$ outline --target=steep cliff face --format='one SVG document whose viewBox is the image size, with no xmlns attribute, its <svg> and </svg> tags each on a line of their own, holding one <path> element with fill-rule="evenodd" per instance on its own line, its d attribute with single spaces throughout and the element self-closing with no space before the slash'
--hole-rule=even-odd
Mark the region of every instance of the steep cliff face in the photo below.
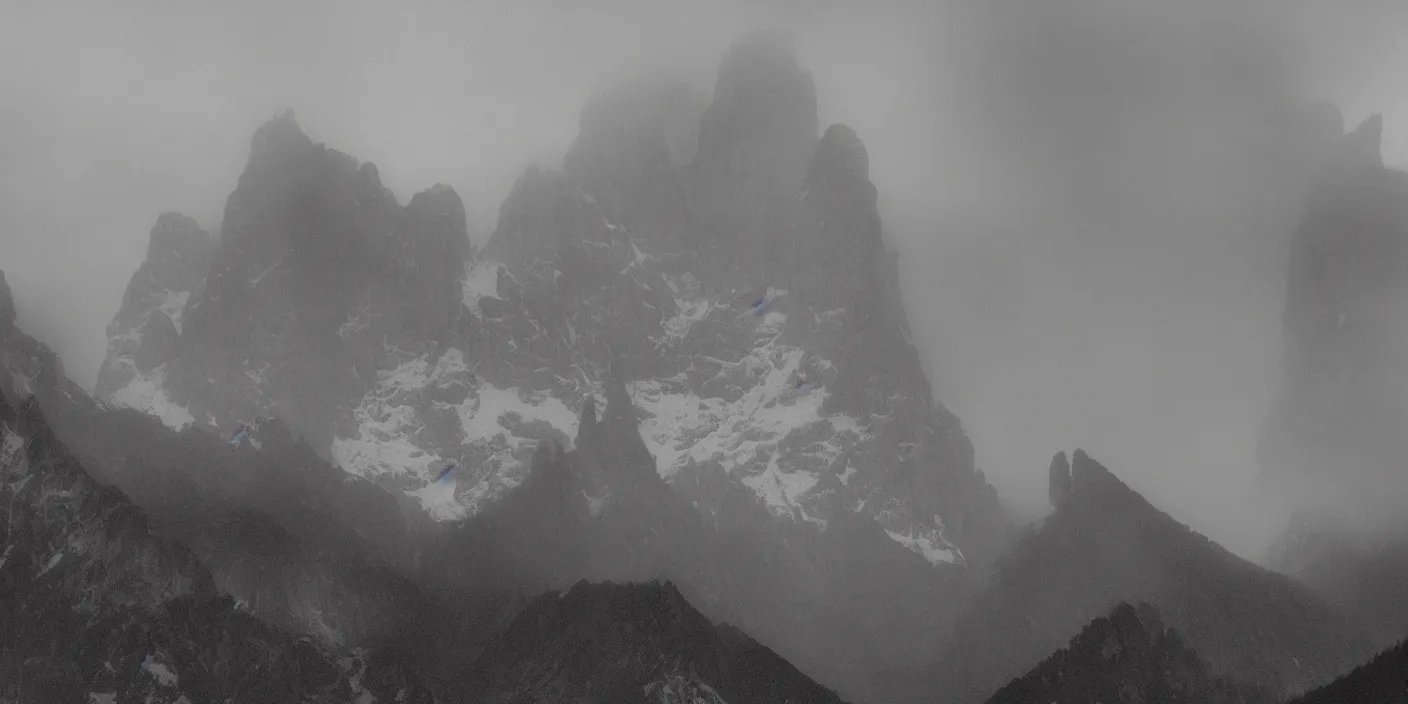
<svg viewBox="0 0 1408 704">
<path fill-rule="evenodd" d="M 1384 519 L 1392 519 L 1408 489 L 1400 460 L 1408 450 L 1400 430 L 1408 415 L 1408 318 L 1401 305 L 1408 262 L 1408 175 L 1383 168 L 1379 153 L 1381 122 L 1376 115 L 1339 141 L 1308 198 L 1298 227 L 1292 236 L 1284 320 L 1283 380 L 1280 400 L 1268 420 L 1262 441 L 1261 461 L 1268 483 L 1300 503 L 1324 511 L 1369 511 Z"/>
<path fill-rule="evenodd" d="M 1261 687 L 1279 698 L 1331 680 L 1371 652 L 1369 641 L 1335 608 L 1300 584 L 1237 557 L 1158 510 L 1083 452 L 1075 451 L 1066 475 L 1064 457 L 1057 457 L 1053 480 L 1057 510 L 1038 528 L 1018 542 L 987 587 L 961 617 L 941 668 L 941 680 L 949 702 L 983 701 L 1003 684 L 1035 665 L 1073 633 L 1120 602 L 1149 603 L 1207 662 L 1211 672 Z"/>
<path fill-rule="evenodd" d="M 98 376 L 96 394 L 122 404 L 145 409 L 153 406 L 152 394 L 162 393 L 154 374 L 160 365 L 175 354 L 187 301 L 202 284 L 209 269 L 214 241 L 191 217 L 169 212 L 159 217 L 151 232 L 145 260 L 129 283 L 118 311 L 107 330 L 109 340 L 107 356 Z M 172 425 L 190 422 L 189 418 L 171 417 Z"/>
<path fill-rule="evenodd" d="M 690 186 L 690 213 L 696 224 L 704 280 L 726 291 L 733 286 L 752 287 L 775 279 L 789 266 L 787 240 L 792 228 L 803 177 L 817 140 L 818 125 L 816 89 L 812 75 L 800 66 L 795 48 L 788 37 L 772 31 L 751 35 L 732 48 L 720 65 L 712 100 L 700 119 L 697 154 L 688 171 Z"/>
<path fill-rule="evenodd" d="M 179 308 L 181 326 L 134 329 L 120 312 L 106 369 L 122 367 L 124 336 L 153 341 L 159 349 L 137 361 L 137 379 L 113 378 L 98 389 L 105 400 L 148 399 L 147 407 L 164 409 L 175 425 L 188 422 L 228 429 L 257 416 L 279 416 L 316 447 L 327 450 L 336 420 L 360 399 L 383 353 L 383 339 L 398 335 L 432 341 L 443 339 L 460 313 L 459 281 L 469 250 L 463 205 L 452 190 L 440 185 L 416 196 L 404 209 L 380 182 L 376 167 L 311 141 L 289 112 L 258 128 L 245 170 L 227 203 L 220 239 L 194 289 Z M 175 270 L 175 265 L 148 260 L 151 271 Z M 362 333 L 352 342 L 346 338 L 352 330 Z"/>
<path fill-rule="evenodd" d="M 1384 168 L 1380 154 L 1381 118 L 1376 114 L 1347 135 L 1334 130 L 1317 181 L 1307 197 L 1300 221 L 1292 236 L 1283 325 L 1282 379 L 1279 399 L 1266 419 L 1258 453 L 1265 486 L 1289 499 L 1299 512 L 1273 550 L 1273 565 L 1318 590 L 1357 619 L 1384 646 L 1400 638 L 1408 624 L 1408 516 L 1401 508 L 1408 495 L 1408 474 L 1403 471 L 1408 442 L 1401 429 L 1408 420 L 1408 316 L 1402 304 L 1408 277 L 1408 174 Z"/>
</svg>

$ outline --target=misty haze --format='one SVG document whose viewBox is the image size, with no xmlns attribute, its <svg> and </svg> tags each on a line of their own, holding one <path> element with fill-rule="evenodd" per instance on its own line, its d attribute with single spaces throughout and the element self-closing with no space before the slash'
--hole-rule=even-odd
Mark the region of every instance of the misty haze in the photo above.
<svg viewBox="0 0 1408 704">
<path fill-rule="evenodd" d="M 463 2 L 15 3 L 0 11 L 0 608 L 0 702 L 597 702 L 966 704 L 1408 702 L 1408 157 L 1408 4 L 1386 0 L 938 0 L 934 2 Z"/>
</svg>

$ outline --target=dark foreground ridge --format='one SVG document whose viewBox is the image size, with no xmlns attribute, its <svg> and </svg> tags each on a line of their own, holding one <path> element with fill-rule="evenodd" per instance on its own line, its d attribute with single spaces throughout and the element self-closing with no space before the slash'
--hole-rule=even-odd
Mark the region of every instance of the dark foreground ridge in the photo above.
<svg viewBox="0 0 1408 704">
<path fill-rule="evenodd" d="M 998 691 L 987 704 L 1027 704 L 1035 702 L 1101 702 L 1105 704 L 1133 704 L 1152 701 L 1161 704 L 1272 704 L 1276 699 L 1266 691 L 1212 675 L 1206 665 L 1175 630 L 1166 627 L 1156 609 L 1148 605 L 1119 604 L 1109 615 L 1089 623 L 1066 647 L 1046 659 L 1032 671 Z"/>
<path fill-rule="evenodd" d="M 95 482 L 51 431 L 34 398 L 14 409 L 0 392 L 0 500 L 6 507 L 6 520 L 0 527 L 0 653 L 0 699 L 27 702 L 145 702 L 272 701 L 345 702 L 367 693 L 388 701 L 431 702 L 430 695 L 399 667 L 356 652 L 339 652 L 269 625 L 241 610 L 232 598 L 218 593 L 211 575 L 189 549 L 154 535 L 144 514 L 118 490 Z"/>
<path fill-rule="evenodd" d="M 589 583 L 582 581 L 564 591 L 544 594 L 528 605 L 488 647 L 467 677 L 465 702 L 531 701 L 544 703 L 629 704 L 652 702 L 693 702 L 701 704 L 841 704 L 836 694 L 803 675 L 779 656 L 729 625 L 714 625 L 690 605 L 671 582 L 640 584 Z"/>
<path fill-rule="evenodd" d="M 1294 700 L 1289 704 L 1408 704 L 1408 639 L 1377 656 L 1372 660 L 1333 682 Z"/>
</svg>

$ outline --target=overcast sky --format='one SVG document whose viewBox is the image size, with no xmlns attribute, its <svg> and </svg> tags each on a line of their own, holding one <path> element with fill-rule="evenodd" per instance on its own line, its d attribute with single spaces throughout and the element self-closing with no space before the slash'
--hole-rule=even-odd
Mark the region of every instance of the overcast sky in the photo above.
<svg viewBox="0 0 1408 704">
<path fill-rule="evenodd" d="M 287 105 L 314 138 L 373 163 L 401 200 L 439 181 L 460 190 L 482 242 L 512 181 L 530 161 L 556 166 L 576 131 L 578 111 L 595 81 L 633 66 L 671 64 L 709 88 L 718 57 L 743 31 L 760 25 L 789 28 L 817 81 L 822 124 L 847 121 L 867 143 L 891 242 L 902 252 L 909 312 L 943 401 L 958 413 L 976 441 L 979 462 L 1015 508 L 1040 510 L 1048 458 L 1080 445 L 1179 517 L 1248 555 L 1264 541 L 1269 525 L 1244 492 L 1255 434 L 1276 385 L 1281 285 L 1280 260 L 1265 230 L 1284 209 L 1262 163 L 1249 163 L 1240 149 L 1281 95 L 1335 100 L 1351 128 L 1372 111 L 1386 115 L 1385 157 L 1408 165 L 1408 3 L 1385 0 L 1249 0 L 1158 3 L 1147 0 L 948 0 L 944 3 L 627 1 L 571 2 L 7 2 L 0 26 L 0 264 L 15 291 L 23 326 L 60 350 L 71 376 L 90 387 L 104 353 L 104 329 L 142 257 L 150 228 L 160 212 L 178 210 L 215 229 L 257 125 Z M 995 232 L 1015 243 L 958 259 L 954 246 Z"/>
</svg>

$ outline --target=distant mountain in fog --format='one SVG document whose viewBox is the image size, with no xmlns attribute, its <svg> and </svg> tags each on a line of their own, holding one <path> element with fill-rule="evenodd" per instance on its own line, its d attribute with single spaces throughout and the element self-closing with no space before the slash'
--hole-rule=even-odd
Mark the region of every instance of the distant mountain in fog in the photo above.
<svg viewBox="0 0 1408 704">
<path fill-rule="evenodd" d="M 1231 677 L 1282 696 L 1328 681 L 1371 653 L 1369 641 L 1332 605 L 1291 579 L 1244 561 L 1162 512 L 1079 449 L 1068 463 L 1064 452 L 1051 461 L 1049 492 L 1056 511 L 1020 541 L 998 567 L 996 576 L 961 617 L 937 678 L 940 689 L 954 702 L 980 702 L 1065 643 L 1071 635 L 1121 602 L 1147 603 L 1208 663 L 1211 673 Z"/>
</svg>

